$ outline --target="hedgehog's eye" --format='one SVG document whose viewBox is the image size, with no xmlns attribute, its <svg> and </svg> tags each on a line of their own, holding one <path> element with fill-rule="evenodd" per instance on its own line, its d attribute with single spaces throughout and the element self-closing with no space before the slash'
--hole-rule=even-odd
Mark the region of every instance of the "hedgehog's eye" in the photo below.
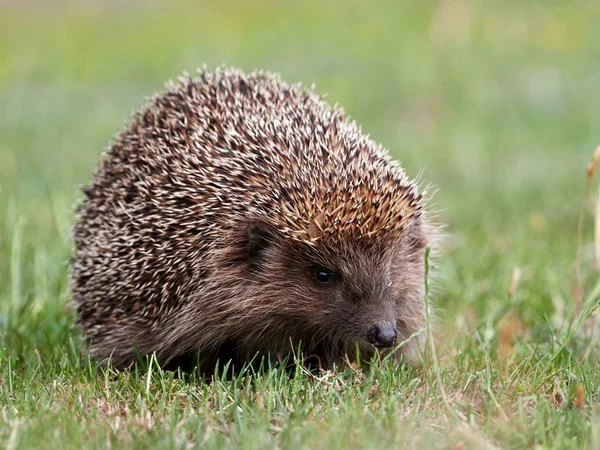
<svg viewBox="0 0 600 450">
<path fill-rule="evenodd" d="M 323 286 L 332 284 L 335 280 L 336 277 L 334 272 L 328 268 L 319 267 L 314 270 L 314 279 L 317 284 Z"/>
</svg>

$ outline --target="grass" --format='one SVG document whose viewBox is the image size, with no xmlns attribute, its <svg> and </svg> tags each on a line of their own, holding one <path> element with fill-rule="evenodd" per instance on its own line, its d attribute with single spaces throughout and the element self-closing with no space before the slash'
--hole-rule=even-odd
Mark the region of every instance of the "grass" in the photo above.
<svg viewBox="0 0 600 450">
<path fill-rule="evenodd" d="M 597 123 L 600 112 L 597 24 L 592 20 L 600 10 L 596 2 L 505 2 L 457 0 L 361 4 L 357 2 L 257 2 L 150 3 L 88 2 L 0 3 L 0 441 L 6 448 L 282 448 L 596 448 L 600 447 L 598 281 L 590 200 L 584 201 L 586 165 L 600 140 Z M 435 201 L 450 234 L 435 274 L 431 300 L 437 311 L 435 359 L 429 350 L 422 368 L 396 366 L 384 360 L 365 373 L 351 368 L 315 376 L 300 372 L 291 378 L 276 369 L 245 373 L 230 381 L 218 376 L 213 383 L 180 379 L 154 365 L 128 373 L 97 371 L 92 361 L 81 360 L 78 338 L 67 303 L 66 272 L 70 249 L 69 233 L 78 185 L 86 183 L 107 141 L 149 94 L 162 88 L 163 82 L 204 63 L 211 67 L 224 63 L 250 70 L 257 67 L 280 72 L 287 81 L 317 82 L 317 90 L 340 104 L 375 138 L 389 148 L 413 176 L 425 167 L 422 179 L 437 186 Z M 580 250 L 581 285 L 574 285 L 574 262 Z M 582 245 L 578 248 L 578 217 L 584 209 Z"/>
</svg>

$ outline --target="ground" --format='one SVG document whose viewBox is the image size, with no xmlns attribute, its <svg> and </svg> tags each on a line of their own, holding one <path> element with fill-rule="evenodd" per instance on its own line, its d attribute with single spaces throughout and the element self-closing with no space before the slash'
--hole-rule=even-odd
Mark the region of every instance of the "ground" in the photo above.
<svg viewBox="0 0 600 450">
<path fill-rule="evenodd" d="M 598 448 L 600 444 L 600 381 L 597 303 L 599 291 L 593 212 L 599 185 L 593 181 L 586 199 L 586 167 L 599 143 L 600 82 L 597 2 L 508 2 L 454 0 L 413 2 L 238 2 L 215 2 L 0 2 L 0 442 L 7 448 L 314 448 Z M 279 71 L 286 81 L 313 84 L 364 126 L 364 131 L 385 145 L 410 173 L 435 186 L 434 207 L 447 227 L 446 247 L 433 270 L 431 300 L 438 315 L 432 330 L 437 352 L 425 351 L 422 367 L 410 368 L 380 360 L 368 372 L 352 368 L 314 375 L 300 372 L 290 378 L 277 369 L 243 374 L 231 381 L 217 377 L 212 383 L 178 378 L 154 365 L 128 373 L 101 371 L 79 353 L 80 346 L 68 302 L 66 279 L 70 249 L 69 231 L 80 184 L 86 184 L 102 150 L 146 96 L 162 88 L 164 81 L 204 64 L 211 68 L 223 64 Z"/>
</svg>

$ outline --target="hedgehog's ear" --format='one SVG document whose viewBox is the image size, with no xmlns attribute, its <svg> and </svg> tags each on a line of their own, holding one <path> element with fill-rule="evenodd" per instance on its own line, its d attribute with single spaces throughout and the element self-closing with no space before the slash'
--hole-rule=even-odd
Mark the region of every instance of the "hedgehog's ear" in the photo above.
<svg viewBox="0 0 600 450">
<path fill-rule="evenodd" d="M 275 235 L 275 231 L 268 225 L 262 222 L 254 222 L 248 225 L 247 231 L 246 254 L 249 262 L 254 265 L 258 265 L 263 261 L 267 249 L 272 245 Z"/>
</svg>

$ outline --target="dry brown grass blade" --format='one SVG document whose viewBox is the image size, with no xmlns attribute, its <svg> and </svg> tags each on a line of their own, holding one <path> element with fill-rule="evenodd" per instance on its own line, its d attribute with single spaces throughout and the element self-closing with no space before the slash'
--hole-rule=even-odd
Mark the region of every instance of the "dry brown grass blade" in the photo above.
<svg viewBox="0 0 600 450">
<path fill-rule="evenodd" d="M 499 326 L 498 336 L 499 354 L 501 358 L 505 360 L 512 356 L 514 352 L 514 340 L 516 325 L 515 320 L 507 320 Z"/>
<path fill-rule="evenodd" d="M 580 306 L 583 298 L 583 284 L 581 272 L 581 256 L 583 237 L 583 231 L 584 205 L 582 206 L 579 217 L 577 235 L 577 251 L 574 263 L 575 279 L 573 289 L 573 294 L 578 306 Z M 598 146 L 595 151 L 591 160 L 588 165 L 587 169 L 586 190 L 585 188 L 584 202 L 589 199 L 593 177 L 600 162 L 600 146 Z"/>
<path fill-rule="evenodd" d="M 591 161 L 588 165 L 587 172 L 586 196 L 587 197 L 589 196 L 591 189 L 591 182 L 592 180 L 598 165 L 600 162 L 600 146 L 598 146 L 595 151 Z"/>
<path fill-rule="evenodd" d="M 521 271 L 519 267 L 515 267 L 513 270 L 510 281 L 509 287 L 507 293 L 509 298 L 513 297 L 518 287 L 521 276 Z"/>
<path fill-rule="evenodd" d="M 509 360 L 514 353 L 514 339 L 517 327 L 517 318 L 510 312 L 500 323 L 498 327 L 498 351 L 499 355 L 502 360 Z M 508 298 L 510 299 L 516 294 L 521 276 L 521 271 L 519 267 L 515 267 L 512 272 L 509 285 L 507 292 Z"/>
<path fill-rule="evenodd" d="M 577 385 L 575 391 L 572 403 L 574 407 L 578 408 L 582 408 L 584 406 L 585 398 L 585 389 L 583 385 Z"/>
<path fill-rule="evenodd" d="M 597 197 L 595 205 L 594 218 L 594 237 L 595 253 L 596 269 L 600 272 L 600 189 Z"/>
</svg>

